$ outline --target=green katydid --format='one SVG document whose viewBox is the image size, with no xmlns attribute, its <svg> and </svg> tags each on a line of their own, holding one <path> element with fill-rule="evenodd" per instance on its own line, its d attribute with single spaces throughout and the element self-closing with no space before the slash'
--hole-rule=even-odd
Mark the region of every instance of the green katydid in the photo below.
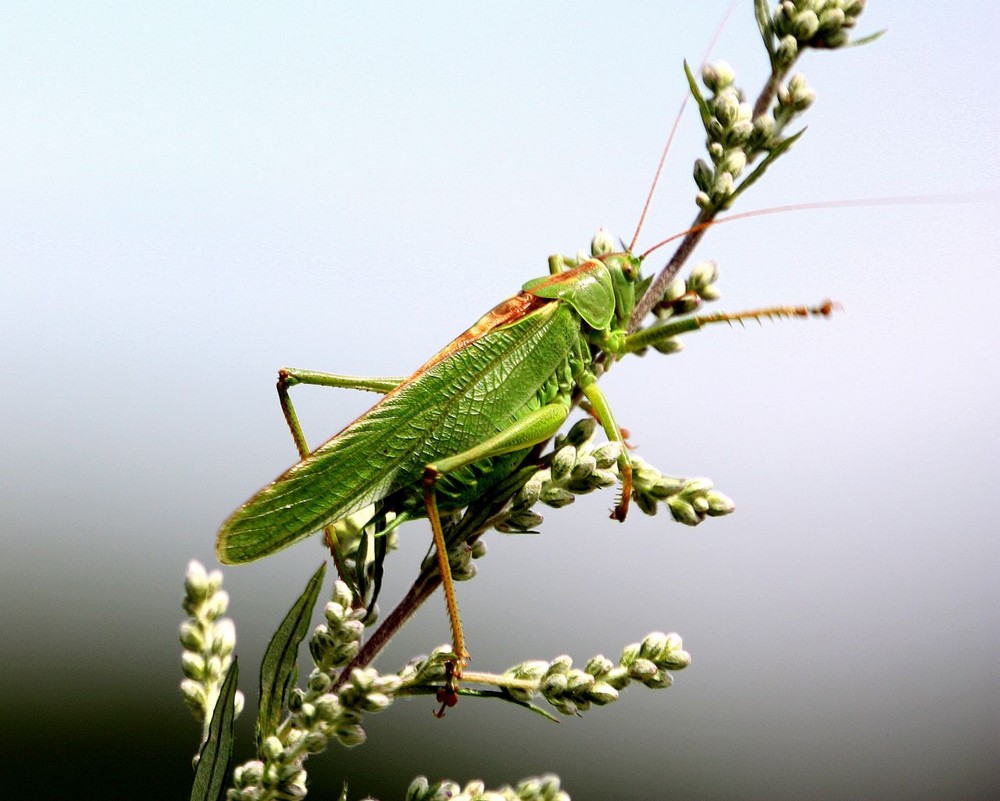
<svg viewBox="0 0 1000 801">
<path fill-rule="evenodd" d="M 671 262 L 654 281 L 639 272 L 644 258 L 677 236 L 663 241 L 639 256 L 632 252 L 657 182 L 656 177 L 631 245 L 615 252 L 610 236 L 599 231 L 588 258 L 550 257 L 549 275 L 526 282 L 519 293 L 500 303 L 408 377 L 400 379 L 367 379 L 304 371 L 282 371 L 278 387 L 282 407 L 302 459 L 243 504 L 221 525 L 216 554 L 224 564 L 257 560 L 326 528 L 334 558 L 338 558 L 331 526 L 371 506 L 370 522 L 383 534 L 409 519 L 426 516 L 430 522 L 452 633 L 453 661 L 444 703 L 454 702 L 454 684 L 468 658 L 440 516 L 463 510 L 495 488 L 519 477 L 540 445 L 555 435 L 575 405 L 582 403 L 600 423 L 609 440 L 619 444 L 617 462 L 621 491 L 611 518 L 624 521 L 632 494 L 632 465 L 622 432 L 597 382 L 601 374 L 623 355 L 662 345 L 678 334 L 709 323 L 775 316 L 828 314 L 833 305 L 770 309 L 734 315 L 689 316 L 640 327 L 643 318 L 660 303 L 684 258 L 722 210 L 800 136 L 781 137 L 778 127 L 754 145 L 749 138 L 756 131 L 742 115 L 729 77 L 713 71 L 711 83 L 718 95 L 710 103 L 701 96 L 691 71 L 686 68 L 689 85 L 701 112 L 722 176 L 718 181 L 705 163 L 694 170 L 702 210 Z M 297 382 L 384 392 L 382 400 L 322 445 L 309 452 L 287 393 Z M 736 188 L 732 181 L 748 162 L 739 141 L 765 158 Z M 742 126 L 736 140 L 728 125 Z"/>
<path fill-rule="evenodd" d="M 777 314 L 827 313 L 829 309 L 773 309 L 741 315 L 707 315 L 627 333 L 627 324 L 636 300 L 650 283 L 639 275 L 641 258 L 629 252 L 608 252 L 607 239 L 596 237 L 592 257 L 575 263 L 563 257 L 550 258 L 550 275 L 526 282 L 521 292 L 498 305 L 406 379 L 365 379 L 302 371 L 283 371 L 279 386 L 283 407 L 294 434 L 299 429 L 286 394 L 290 384 L 309 383 L 386 392 L 376 405 L 310 454 L 298 438 L 302 459 L 236 510 L 220 528 L 216 552 L 223 563 L 242 563 L 262 558 L 374 504 L 378 514 L 395 513 L 394 523 L 426 514 L 430 521 L 452 629 L 457 675 L 468 657 L 451 578 L 440 513 L 460 509 L 517 470 L 534 446 L 553 437 L 566 419 L 579 391 L 611 440 L 621 444 L 618 466 L 623 488 L 611 518 L 625 520 L 631 492 L 631 465 L 624 439 L 597 381 L 600 361 L 613 361 L 701 324 Z"/>
</svg>

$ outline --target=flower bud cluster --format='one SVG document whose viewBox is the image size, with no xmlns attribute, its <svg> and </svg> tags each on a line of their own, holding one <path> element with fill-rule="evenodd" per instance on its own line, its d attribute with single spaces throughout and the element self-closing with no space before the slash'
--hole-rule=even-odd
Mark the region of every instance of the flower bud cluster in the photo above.
<svg viewBox="0 0 1000 801">
<path fill-rule="evenodd" d="M 238 767 L 234 771 L 234 790 L 229 793 L 230 801 L 255 801 L 260 798 L 297 799 L 305 796 L 305 778 L 304 761 L 309 755 L 323 752 L 333 738 L 347 748 L 365 743 L 366 734 L 361 725 L 364 715 L 387 709 L 403 682 L 398 675 L 381 676 L 373 669 L 353 670 L 347 680 L 335 689 L 335 672 L 347 665 L 357 653 L 363 630 L 364 609 L 353 609 L 350 589 L 344 582 L 336 581 L 332 598 L 324 610 L 325 622 L 315 629 L 309 643 L 310 652 L 316 665 L 303 688 L 293 688 L 288 697 L 288 715 L 275 733 L 265 738 L 257 758 Z"/>
<path fill-rule="evenodd" d="M 325 623 L 318 625 L 314 631 L 309 643 L 310 652 L 318 669 L 327 672 L 331 672 L 347 665 L 359 652 L 365 624 L 366 610 L 353 608 L 350 588 L 343 581 L 335 581 L 332 600 L 324 607 Z"/>
<path fill-rule="evenodd" d="M 230 801 L 255 801 L 260 798 L 297 799 L 305 795 L 305 771 L 302 766 L 307 756 L 325 751 L 330 740 L 337 739 L 344 747 L 353 747 L 365 743 L 366 733 L 360 724 L 364 714 L 380 712 L 388 707 L 401 684 L 398 676 L 381 676 L 373 669 L 353 670 L 348 681 L 335 692 L 331 692 L 332 682 L 327 674 L 317 669 L 310 676 L 306 689 L 294 689 L 289 698 L 289 715 L 279 728 L 278 734 L 269 736 L 262 743 L 258 759 L 243 764 L 234 770 L 234 787 L 229 796 Z"/>
<path fill-rule="evenodd" d="M 538 694 L 559 712 L 567 716 L 580 714 L 594 706 L 603 706 L 619 699 L 620 693 L 631 681 L 636 680 L 653 689 L 668 687 L 673 682 L 669 672 L 682 669 L 690 665 L 690 656 L 683 648 L 683 642 L 678 634 L 651 633 L 640 643 L 631 644 L 624 649 L 617 665 L 602 655 L 593 656 L 583 669 L 574 668 L 571 657 L 563 655 L 550 662 L 535 660 L 520 663 L 504 672 L 502 685 L 508 694 L 517 701 L 528 703 Z"/>
<path fill-rule="evenodd" d="M 749 160 L 747 149 L 755 132 L 750 105 L 746 102 L 742 91 L 735 86 L 735 75 L 731 67 L 724 61 L 704 67 L 701 77 L 710 94 L 702 100 L 703 121 L 707 135 L 706 145 L 712 165 L 699 158 L 694 166 L 694 179 L 699 190 L 696 201 L 700 208 L 709 211 L 717 211 L 727 208 L 733 197 L 737 180 L 743 172 Z"/>
<path fill-rule="evenodd" d="M 778 62 L 790 65 L 801 50 L 808 47 L 826 49 L 834 49 L 850 44 L 849 30 L 854 27 L 866 4 L 866 0 L 784 0 L 775 7 L 770 24 L 771 31 L 778 42 Z"/>
<path fill-rule="evenodd" d="M 717 284 L 719 276 L 718 264 L 713 261 L 706 261 L 696 265 L 685 280 L 678 276 L 669 284 L 661 300 L 652 310 L 660 322 L 694 314 L 699 311 L 704 303 L 717 300 L 722 296 Z M 668 354 L 680 352 L 683 348 L 683 342 L 679 336 L 651 340 L 651 346 L 661 353 Z M 653 324 L 649 329 L 655 329 L 658 324 Z"/>
<path fill-rule="evenodd" d="M 683 641 L 679 634 L 655 632 L 650 634 L 640 643 L 634 643 L 623 649 L 620 665 L 628 671 L 629 677 L 652 689 L 668 688 L 672 683 L 670 672 L 680 670 L 689 666 L 691 662 L 691 655 L 683 649 Z"/>
<path fill-rule="evenodd" d="M 426 777 L 420 776 L 412 781 L 405 796 L 406 801 L 570 801 L 570 796 L 560 788 L 560 779 L 554 773 L 522 780 L 514 789 L 507 785 L 496 790 L 487 790 L 484 783 L 478 780 L 471 781 L 463 788 L 454 782 L 446 780 L 431 785 Z"/>
<path fill-rule="evenodd" d="M 192 560 L 188 566 L 185 578 L 184 610 L 190 616 L 180 625 L 180 640 L 184 648 L 181 659 L 182 670 L 185 677 L 180 686 L 185 701 L 195 717 L 204 724 L 203 739 L 206 734 L 222 683 L 232 663 L 232 655 L 235 645 L 235 627 L 232 620 L 223 616 L 227 609 L 229 600 L 228 593 L 221 589 L 223 575 L 217 569 L 208 574 L 200 562 Z M 236 715 L 242 710 L 245 697 L 238 691 L 235 698 Z"/>
<path fill-rule="evenodd" d="M 725 516 L 736 510 L 733 501 L 725 495 L 715 490 L 711 481 L 705 478 L 685 479 L 665 476 L 655 468 L 636 456 L 632 456 L 633 474 L 633 496 L 639 508 L 647 515 L 655 515 L 660 503 L 665 503 L 675 521 L 691 526 L 697 525 L 707 517 Z"/>
<path fill-rule="evenodd" d="M 594 439 L 597 425 L 595 420 L 588 417 L 577 422 L 565 436 L 557 437 L 549 466 L 537 472 L 514 496 L 510 510 L 494 527 L 505 533 L 531 533 L 544 519 L 531 509 L 538 502 L 554 508 L 560 508 L 573 502 L 577 495 L 587 494 L 597 489 L 615 485 L 618 481 L 616 463 L 620 453 L 620 444 L 609 441 L 596 446 Z"/>
</svg>

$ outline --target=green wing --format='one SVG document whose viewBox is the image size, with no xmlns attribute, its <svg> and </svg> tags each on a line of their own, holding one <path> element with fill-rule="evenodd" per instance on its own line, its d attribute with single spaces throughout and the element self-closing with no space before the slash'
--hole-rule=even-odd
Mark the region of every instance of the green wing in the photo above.
<svg viewBox="0 0 1000 801">
<path fill-rule="evenodd" d="M 256 560 L 296 542 L 405 486 L 417 485 L 426 465 L 440 458 L 465 451 L 498 432 L 538 402 L 539 391 L 556 376 L 579 341 L 579 325 L 571 309 L 558 302 L 549 302 L 512 321 L 462 343 L 444 358 L 437 357 L 354 422 L 257 493 L 230 516 L 219 530 L 216 551 L 222 563 L 240 563 Z"/>
</svg>

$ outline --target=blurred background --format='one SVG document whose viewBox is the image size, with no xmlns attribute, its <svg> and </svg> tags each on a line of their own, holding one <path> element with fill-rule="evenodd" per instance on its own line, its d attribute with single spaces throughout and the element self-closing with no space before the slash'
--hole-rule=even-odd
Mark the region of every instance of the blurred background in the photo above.
<svg viewBox="0 0 1000 801">
<path fill-rule="evenodd" d="M 700 61 L 726 2 L 343 4 L 35 2 L 0 6 L 0 385 L 0 605 L 0 770 L 17 797 L 184 798 L 199 731 L 178 693 L 181 580 L 189 558 L 214 566 L 214 531 L 233 508 L 290 464 L 295 456 L 274 395 L 275 370 L 285 365 L 356 374 L 406 374 L 529 278 L 545 273 L 547 255 L 586 247 L 598 225 L 629 239 L 685 84 L 681 60 Z M 353 797 L 400 798 L 414 774 L 500 784 L 555 770 L 573 798 L 974 799 L 1000 794 L 1000 591 L 998 587 L 998 243 L 995 194 L 982 201 L 811 211 L 760 218 L 711 230 L 695 257 L 720 261 L 723 309 L 836 298 L 846 310 L 830 319 L 706 331 L 688 338 L 684 354 L 624 361 L 605 378 L 605 390 L 643 457 L 671 475 L 707 475 L 738 504 L 737 514 L 692 529 L 635 512 L 624 527 L 607 520 L 610 492 L 547 516 L 539 537 L 489 535 L 479 577 L 458 587 L 476 670 L 499 670 L 527 658 L 611 656 L 652 630 L 680 631 L 694 662 L 666 692 L 632 688 L 619 703 L 555 725 L 506 704 L 465 702 L 439 722 L 428 699 L 401 702 L 365 723 L 370 742 L 348 753 L 336 747 L 307 763 L 317 797 L 333 798 L 346 777 Z M 859 32 L 889 31 L 867 48 L 806 54 L 799 67 L 819 93 L 803 139 L 738 206 L 994 191 L 998 171 L 994 4 L 973 1 L 911 15 L 908 4 L 872 3 Z M 324 555 L 317 544 L 302 544 L 269 560 L 225 571 L 249 702 L 265 641 Z M 686 226 L 694 214 L 691 162 L 701 153 L 700 121 L 689 108 L 642 239 L 647 245 Z M 767 71 L 749 0 L 742 1 L 715 49 L 755 97 Z M 294 396 L 312 442 L 324 440 L 372 403 L 371 395 L 304 388 Z M 441 597 L 434 598 L 377 663 L 385 672 L 449 639 Z M 402 595 L 431 539 L 423 522 L 403 529 L 401 550 L 390 559 L 382 610 Z M 239 757 L 251 752 L 247 714 Z"/>
</svg>

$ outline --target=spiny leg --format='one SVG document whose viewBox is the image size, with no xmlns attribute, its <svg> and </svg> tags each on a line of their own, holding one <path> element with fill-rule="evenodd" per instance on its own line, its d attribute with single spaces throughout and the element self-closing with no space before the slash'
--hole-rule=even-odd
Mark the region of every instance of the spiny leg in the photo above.
<svg viewBox="0 0 1000 801">
<path fill-rule="evenodd" d="M 732 313 L 721 312 L 683 317 L 653 324 L 625 337 L 614 352 L 621 353 L 634 352 L 656 344 L 666 339 L 716 323 L 744 324 L 748 321 L 762 321 L 766 319 L 791 318 L 800 318 L 812 316 L 828 316 L 841 307 L 832 301 L 827 300 L 815 306 L 777 306 Z"/>
<path fill-rule="evenodd" d="M 436 497 L 435 484 L 442 476 L 485 458 L 506 454 L 529 448 L 550 438 L 558 431 L 568 415 L 569 407 L 560 402 L 553 402 L 533 411 L 513 423 L 507 428 L 476 446 L 461 453 L 439 459 L 425 468 L 423 479 L 424 498 L 433 534 L 438 568 L 443 587 L 452 635 L 454 662 L 449 663 L 446 686 L 439 696 L 442 706 L 438 714 L 443 714 L 444 708 L 453 705 L 457 699 L 457 683 L 470 656 L 467 650 L 448 557 L 447 543 L 442 526 Z"/>
<path fill-rule="evenodd" d="M 628 447 L 621 429 L 616 422 L 606 397 L 600 389 L 595 376 L 588 373 L 577 380 L 591 409 L 592 413 L 601 424 L 609 440 L 619 443 L 621 449 L 618 460 L 619 471 L 622 482 L 621 495 L 610 516 L 613 520 L 624 521 L 627 515 L 632 489 L 632 468 L 628 453 Z"/>
</svg>

